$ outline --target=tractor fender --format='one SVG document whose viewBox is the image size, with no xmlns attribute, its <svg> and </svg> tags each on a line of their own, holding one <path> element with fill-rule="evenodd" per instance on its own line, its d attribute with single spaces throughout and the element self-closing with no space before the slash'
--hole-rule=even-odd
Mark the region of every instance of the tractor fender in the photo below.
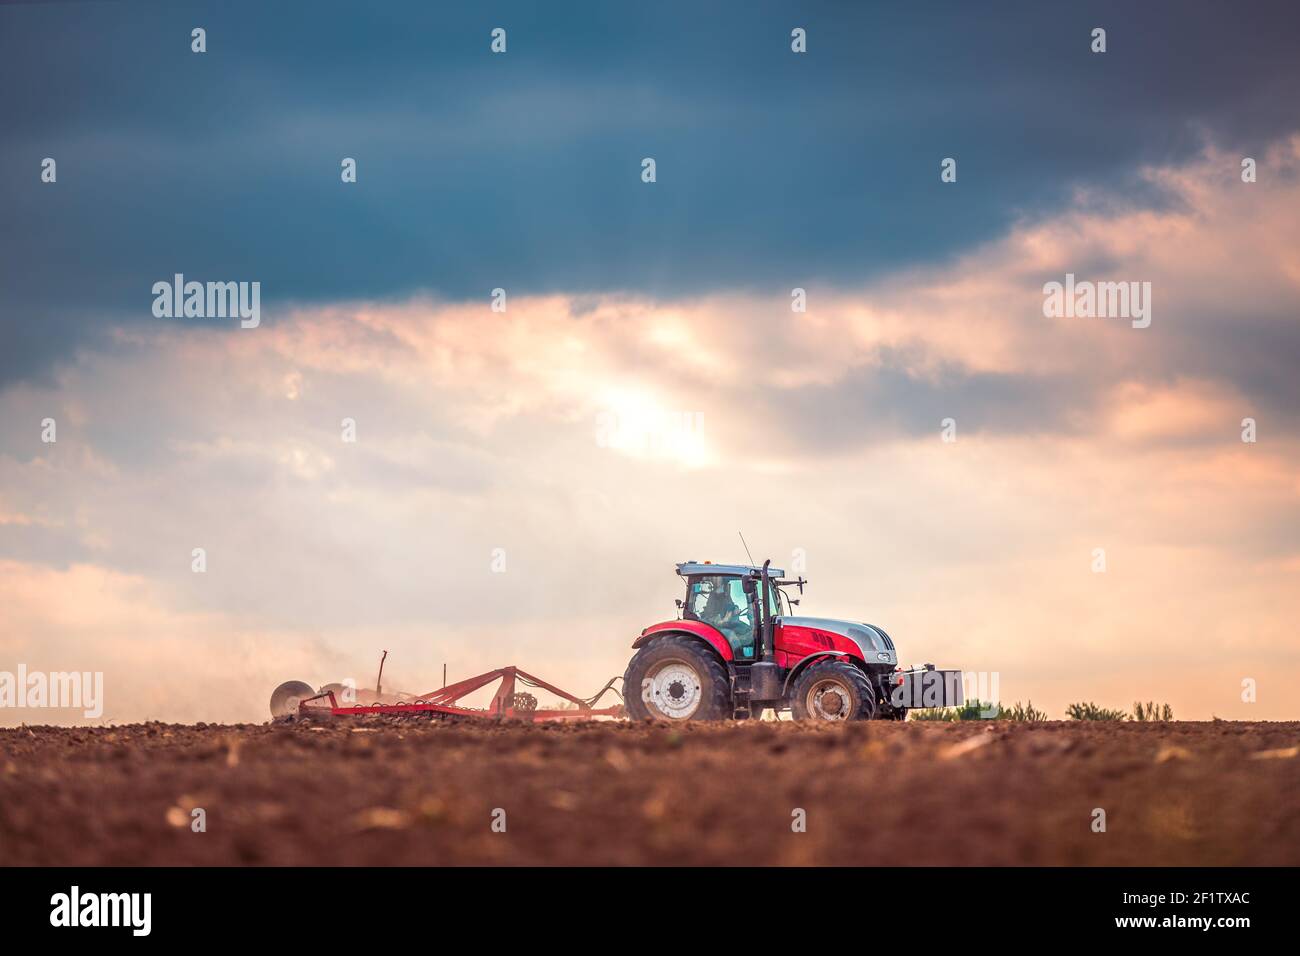
<svg viewBox="0 0 1300 956">
<path fill-rule="evenodd" d="M 730 644 L 720 631 L 704 622 L 685 620 L 674 620 L 653 625 L 644 629 L 641 634 L 633 643 L 632 647 L 639 649 L 657 637 L 669 634 L 676 634 L 700 640 L 709 645 L 725 662 L 734 661 L 734 654 Z"/>
<path fill-rule="evenodd" d="M 811 653 L 800 659 L 789 671 L 786 677 L 782 692 L 782 698 L 788 697 L 789 687 L 798 674 L 814 661 L 826 657 L 836 657 L 843 658 L 852 663 L 855 659 L 847 651 L 839 650 L 825 650 Z"/>
</svg>

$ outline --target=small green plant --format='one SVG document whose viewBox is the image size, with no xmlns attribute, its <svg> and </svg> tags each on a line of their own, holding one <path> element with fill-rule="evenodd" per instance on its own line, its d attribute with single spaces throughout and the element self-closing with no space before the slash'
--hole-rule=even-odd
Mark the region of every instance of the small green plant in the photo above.
<svg viewBox="0 0 1300 956">
<path fill-rule="evenodd" d="M 976 699 L 966 703 L 959 708 L 937 708 L 915 709 L 910 712 L 911 719 L 917 720 L 953 722 L 985 719 L 989 719 L 985 714 L 1000 714 L 1001 705 L 983 702 Z"/>
<path fill-rule="evenodd" d="M 1124 711 L 1100 707 L 1091 701 L 1084 703 L 1072 703 L 1067 707 L 1066 712 L 1068 717 L 1075 720 L 1123 721 L 1128 719 L 1128 715 Z"/>
<path fill-rule="evenodd" d="M 989 702 L 981 702 L 977 698 L 957 709 L 956 720 L 961 721 L 988 719 L 988 715 L 995 715 L 1001 710 L 1000 705 Z"/>
<path fill-rule="evenodd" d="M 1169 721 L 1175 720 L 1172 709 L 1167 703 L 1158 705 L 1153 702 L 1135 702 L 1133 709 L 1133 719 L 1142 722 Z"/>
<path fill-rule="evenodd" d="M 1031 701 L 1023 706 L 1018 702 L 1011 708 L 1000 707 L 997 719 L 1025 722 L 1037 722 L 1049 720 L 1047 713 L 1034 708 Z"/>
<path fill-rule="evenodd" d="M 927 708 L 923 709 L 911 709 L 908 714 L 908 719 L 922 721 L 951 721 L 955 720 L 955 709 L 951 708 Z"/>
</svg>

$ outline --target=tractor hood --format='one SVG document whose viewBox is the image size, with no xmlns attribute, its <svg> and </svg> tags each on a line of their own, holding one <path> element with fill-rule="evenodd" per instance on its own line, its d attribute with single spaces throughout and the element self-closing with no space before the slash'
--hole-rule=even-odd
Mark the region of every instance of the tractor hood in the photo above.
<svg viewBox="0 0 1300 956">
<path fill-rule="evenodd" d="M 863 622 L 811 617 L 781 617 L 780 624 L 826 631 L 839 635 L 856 643 L 862 651 L 863 660 L 870 663 L 897 665 L 896 651 L 891 640 L 885 632 L 874 626 Z"/>
</svg>

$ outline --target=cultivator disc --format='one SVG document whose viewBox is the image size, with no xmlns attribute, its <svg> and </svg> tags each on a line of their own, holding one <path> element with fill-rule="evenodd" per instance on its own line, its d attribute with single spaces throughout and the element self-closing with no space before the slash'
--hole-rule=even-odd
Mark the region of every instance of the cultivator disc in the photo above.
<svg viewBox="0 0 1300 956">
<path fill-rule="evenodd" d="M 300 702 L 314 696 L 318 693 L 314 688 L 302 681 L 287 681 L 275 688 L 270 700 L 270 707 L 273 718 L 278 718 L 298 714 Z"/>
</svg>

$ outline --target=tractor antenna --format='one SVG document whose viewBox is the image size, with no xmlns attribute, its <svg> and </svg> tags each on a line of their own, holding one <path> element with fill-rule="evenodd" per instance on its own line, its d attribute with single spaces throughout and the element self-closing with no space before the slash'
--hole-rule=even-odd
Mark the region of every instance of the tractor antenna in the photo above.
<svg viewBox="0 0 1300 956">
<path fill-rule="evenodd" d="M 754 561 L 750 553 L 742 533 L 738 531 L 742 544 L 750 561 L 752 566 L 754 565 Z"/>
</svg>

